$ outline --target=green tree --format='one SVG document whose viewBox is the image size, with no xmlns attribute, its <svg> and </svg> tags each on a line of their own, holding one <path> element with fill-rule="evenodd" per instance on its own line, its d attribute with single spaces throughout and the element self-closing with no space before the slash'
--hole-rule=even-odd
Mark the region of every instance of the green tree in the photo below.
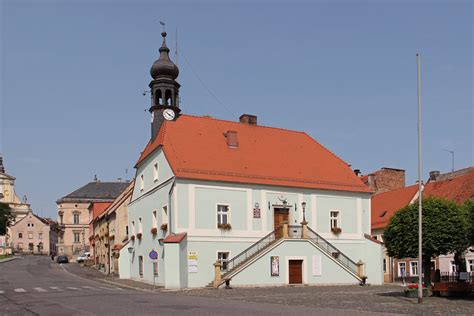
<svg viewBox="0 0 474 316">
<path fill-rule="evenodd" d="M 468 218 L 469 224 L 469 234 L 470 244 L 473 245 L 474 245 L 474 198 L 469 199 L 471 200 L 466 201 L 464 205 L 463 206 L 464 209 Z"/>
<path fill-rule="evenodd" d="M 0 235 L 5 235 L 6 233 L 6 227 L 10 225 L 10 223 L 14 220 L 14 216 L 11 212 L 9 205 L 4 203 L 0 203 Z"/>
<path fill-rule="evenodd" d="M 423 239 L 422 248 L 424 276 L 425 285 L 430 288 L 430 274 L 431 258 L 439 256 L 466 250 L 470 243 L 468 238 L 469 224 L 468 220 L 462 208 L 455 203 L 446 199 L 436 198 L 423 199 Z M 391 219 L 389 224 L 384 233 L 384 240 L 388 255 L 399 259 L 409 257 L 414 258 L 418 258 L 418 203 L 416 202 L 399 210 Z"/>
</svg>

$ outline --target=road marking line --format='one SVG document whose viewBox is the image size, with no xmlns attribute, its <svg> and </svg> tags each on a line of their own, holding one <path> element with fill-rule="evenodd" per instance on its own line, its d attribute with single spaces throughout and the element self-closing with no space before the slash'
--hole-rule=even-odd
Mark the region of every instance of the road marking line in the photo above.
<svg viewBox="0 0 474 316">
<path fill-rule="evenodd" d="M 90 286 L 81 286 L 82 288 L 87 289 L 94 290 L 98 290 Z"/>
<path fill-rule="evenodd" d="M 73 287 L 67 287 L 67 289 L 74 290 L 81 290 L 79 288 Z"/>
<path fill-rule="evenodd" d="M 48 291 L 40 287 L 37 287 L 33 288 L 33 289 L 39 292 L 46 292 Z"/>
<path fill-rule="evenodd" d="M 24 293 L 27 291 L 22 288 L 18 288 L 13 290 L 18 293 Z"/>
<path fill-rule="evenodd" d="M 115 287 L 101 287 L 103 286 L 99 287 L 99 288 L 109 290 L 123 290 L 121 288 Z"/>
<path fill-rule="evenodd" d="M 49 287 L 50 289 L 58 291 L 64 291 L 58 287 Z"/>
<path fill-rule="evenodd" d="M 0 291 L 0 294 L 4 294 L 5 292 L 4 291 Z"/>
</svg>

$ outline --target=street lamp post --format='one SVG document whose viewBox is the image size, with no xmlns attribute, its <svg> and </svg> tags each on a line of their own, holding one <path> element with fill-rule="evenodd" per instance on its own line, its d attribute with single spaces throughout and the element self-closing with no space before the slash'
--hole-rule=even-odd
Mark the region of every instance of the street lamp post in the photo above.
<svg viewBox="0 0 474 316">
<path fill-rule="evenodd" d="M 306 222 L 305 215 L 306 202 L 302 202 L 303 217 L 303 222 Z"/>
</svg>

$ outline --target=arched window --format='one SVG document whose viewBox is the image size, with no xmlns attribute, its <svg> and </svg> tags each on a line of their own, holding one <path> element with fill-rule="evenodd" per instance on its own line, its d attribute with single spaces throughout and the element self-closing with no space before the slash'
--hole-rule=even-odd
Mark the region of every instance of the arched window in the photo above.
<svg viewBox="0 0 474 316">
<path fill-rule="evenodd" d="M 165 105 L 171 105 L 171 99 L 172 95 L 171 90 L 166 90 L 165 95 Z"/>
<path fill-rule="evenodd" d="M 138 233 L 142 234 L 142 218 L 139 218 L 139 222 Z"/>
<path fill-rule="evenodd" d="M 162 94 L 160 89 L 157 89 L 155 92 L 155 104 L 158 105 L 163 105 Z"/>
</svg>

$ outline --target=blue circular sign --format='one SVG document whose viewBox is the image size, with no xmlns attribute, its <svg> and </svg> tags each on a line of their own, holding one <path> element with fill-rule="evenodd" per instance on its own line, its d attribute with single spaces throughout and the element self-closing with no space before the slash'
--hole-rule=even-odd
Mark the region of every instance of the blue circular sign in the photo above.
<svg viewBox="0 0 474 316">
<path fill-rule="evenodd" d="M 154 260 L 158 259 L 158 254 L 155 250 L 151 250 L 153 251 L 150 251 L 149 256 L 150 259 Z"/>
</svg>

